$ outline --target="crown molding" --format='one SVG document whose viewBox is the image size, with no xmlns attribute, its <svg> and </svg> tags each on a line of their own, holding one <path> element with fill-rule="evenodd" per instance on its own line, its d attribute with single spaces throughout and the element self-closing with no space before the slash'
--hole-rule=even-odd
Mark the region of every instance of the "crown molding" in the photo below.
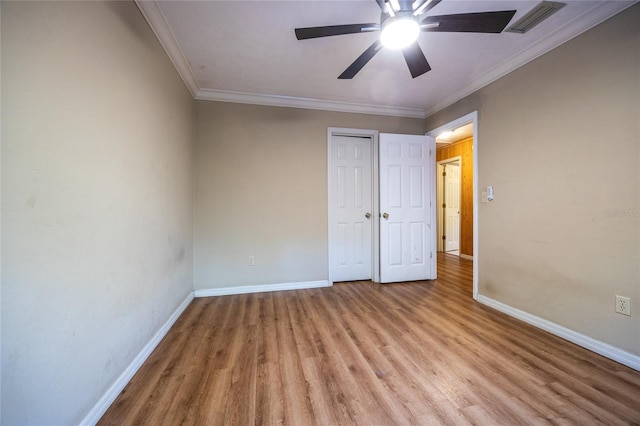
<svg viewBox="0 0 640 426">
<path fill-rule="evenodd" d="M 229 91 L 203 89 L 199 89 L 196 94 L 195 99 L 202 100 L 260 105 L 297 108 L 352 113 L 424 119 L 426 116 L 424 110 L 415 108 L 395 107 L 324 100 L 297 97 L 263 94 L 257 94 Z"/>
<path fill-rule="evenodd" d="M 427 117 L 449 106 L 515 70 L 585 32 L 636 3 L 637 1 L 607 1 L 596 5 L 562 26 L 525 50 L 511 57 L 480 78 L 431 107 L 425 110 L 425 116 Z M 512 36 L 520 36 L 518 33 Z"/>
<path fill-rule="evenodd" d="M 198 84 L 187 60 L 177 42 L 174 35 L 169 26 L 166 19 L 155 0 L 134 0 L 137 6 L 166 52 L 192 96 L 195 96 L 198 90 Z"/>
<path fill-rule="evenodd" d="M 426 118 L 424 109 L 384 106 L 334 101 L 266 94 L 260 94 L 204 89 L 200 88 L 188 62 L 168 24 L 156 0 L 135 0 L 136 4 L 168 55 L 194 99 L 203 100 L 298 108 L 364 114 L 416 118 Z"/>
<path fill-rule="evenodd" d="M 385 106 L 266 94 L 262 94 L 206 89 L 200 88 L 188 62 L 177 42 L 156 0 L 134 0 L 143 15 L 168 55 L 194 99 L 203 100 L 286 107 L 364 114 L 413 118 L 425 118 L 447 107 L 577 36 L 636 3 L 638 1 L 608 1 L 597 4 L 525 50 L 511 57 L 480 78 L 427 109 Z"/>
</svg>

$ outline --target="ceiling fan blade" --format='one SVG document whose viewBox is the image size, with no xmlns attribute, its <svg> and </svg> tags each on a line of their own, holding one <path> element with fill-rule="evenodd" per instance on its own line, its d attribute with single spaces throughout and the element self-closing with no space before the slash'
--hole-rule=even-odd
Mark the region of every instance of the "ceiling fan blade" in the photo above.
<svg viewBox="0 0 640 426">
<path fill-rule="evenodd" d="M 308 39 L 331 36 L 357 33 L 364 32 L 378 31 L 380 29 L 380 25 L 376 23 L 364 23 L 360 24 L 337 25 L 316 27 L 296 28 L 295 33 L 298 40 Z"/>
<path fill-rule="evenodd" d="M 350 65 L 337 79 L 351 79 L 369 62 L 382 47 L 381 41 L 377 40 Z"/>
<path fill-rule="evenodd" d="M 415 78 L 431 70 L 431 68 L 425 56 L 417 42 L 415 42 L 410 45 L 402 50 L 405 60 L 409 68 L 411 74 L 413 78 Z"/>
<path fill-rule="evenodd" d="M 436 16 L 427 16 L 421 23 L 422 31 L 437 32 L 464 32 L 487 33 L 501 33 L 508 24 L 517 10 L 510 10 L 508 11 L 500 11 L 459 14 Z"/>
</svg>

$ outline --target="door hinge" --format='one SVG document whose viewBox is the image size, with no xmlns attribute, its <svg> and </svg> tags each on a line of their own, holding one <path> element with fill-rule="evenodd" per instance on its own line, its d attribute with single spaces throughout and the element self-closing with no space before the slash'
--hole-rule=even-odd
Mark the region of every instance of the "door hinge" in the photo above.
<svg viewBox="0 0 640 426">
<path fill-rule="evenodd" d="M 430 257 L 432 260 L 433 256 L 433 252 L 430 253 Z"/>
</svg>

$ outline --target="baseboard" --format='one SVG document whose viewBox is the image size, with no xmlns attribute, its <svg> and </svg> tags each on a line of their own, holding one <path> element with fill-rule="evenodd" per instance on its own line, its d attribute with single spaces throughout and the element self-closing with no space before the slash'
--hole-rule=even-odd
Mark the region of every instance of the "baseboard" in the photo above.
<svg viewBox="0 0 640 426">
<path fill-rule="evenodd" d="M 459 257 L 461 257 L 461 258 L 473 261 L 473 256 L 465 254 L 460 254 Z"/>
<path fill-rule="evenodd" d="M 293 290 L 326 287 L 330 287 L 331 285 L 326 279 L 321 281 L 295 282 L 291 283 L 271 284 L 247 286 L 231 287 L 219 288 L 201 289 L 195 290 L 195 297 L 205 297 L 254 293 Z"/>
<path fill-rule="evenodd" d="M 549 321 L 482 295 L 478 295 L 476 300 L 483 304 L 555 335 L 578 345 L 631 368 L 640 371 L 640 357 L 616 347 L 599 341 L 592 338 Z"/>
<path fill-rule="evenodd" d="M 194 294 L 190 293 L 186 298 L 158 331 L 133 360 L 131 363 L 119 377 L 82 421 L 79 425 L 86 426 L 95 426 L 106 411 L 146 360 L 194 298 Z"/>
</svg>

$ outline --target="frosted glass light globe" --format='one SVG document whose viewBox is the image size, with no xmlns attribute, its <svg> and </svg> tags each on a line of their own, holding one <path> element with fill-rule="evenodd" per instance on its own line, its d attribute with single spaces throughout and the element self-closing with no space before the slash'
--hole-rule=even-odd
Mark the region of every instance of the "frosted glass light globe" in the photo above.
<svg viewBox="0 0 640 426">
<path fill-rule="evenodd" d="M 401 17 L 385 24 L 382 30 L 380 40 L 383 46 L 392 49 L 401 49 L 416 41 L 420 32 L 420 27 L 417 21 L 411 18 L 405 17 Z"/>
</svg>

